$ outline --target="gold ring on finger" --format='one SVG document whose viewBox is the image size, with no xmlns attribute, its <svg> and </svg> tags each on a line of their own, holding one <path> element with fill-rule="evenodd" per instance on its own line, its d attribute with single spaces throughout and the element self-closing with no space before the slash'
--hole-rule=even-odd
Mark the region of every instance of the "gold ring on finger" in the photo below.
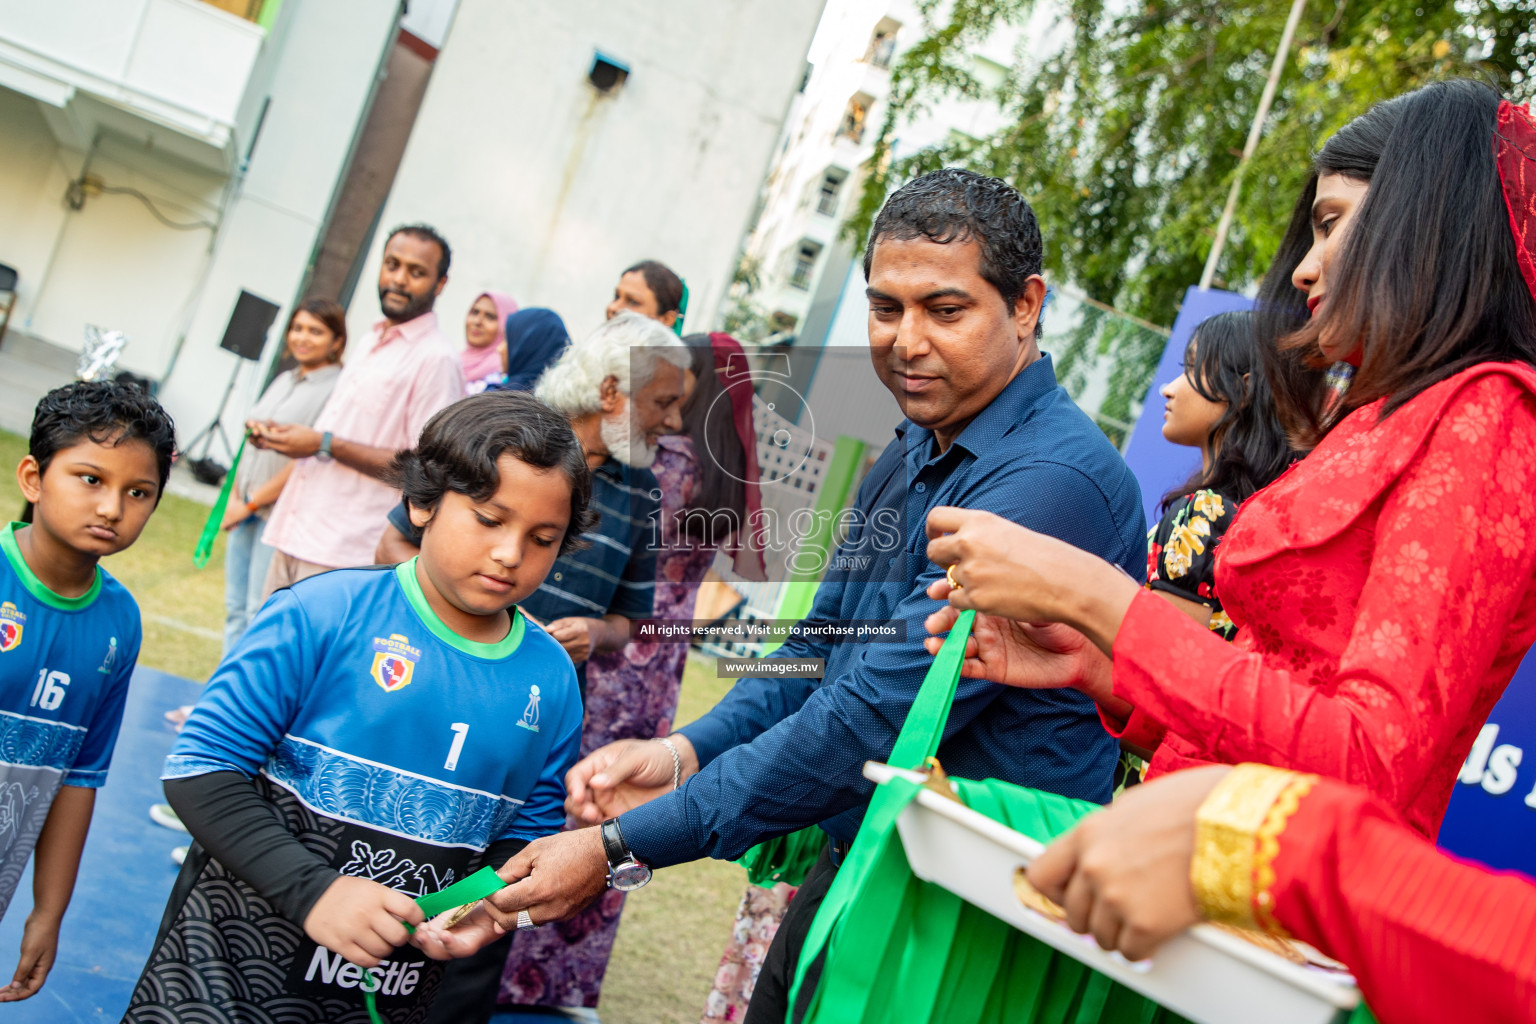
<svg viewBox="0 0 1536 1024">
<path fill-rule="evenodd" d="M 963 585 L 957 580 L 954 574 L 958 563 L 954 563 L 947 567 L 946 572 L 946 579 L 951 588 L 955 590 L 963 589 Z"/>
</svg>

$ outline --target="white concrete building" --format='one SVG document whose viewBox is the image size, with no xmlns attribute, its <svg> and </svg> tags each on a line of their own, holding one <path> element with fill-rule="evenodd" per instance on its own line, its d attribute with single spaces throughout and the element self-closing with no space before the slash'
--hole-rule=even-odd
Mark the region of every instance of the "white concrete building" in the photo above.
<svg viewBox="0 0 1536 1024">
<path fill-rule="evenodd" d="M 779 332 L 772 340 L 790 343 L 786 353 L 797 393 L 775 390 L 771 394 L 786 415 L 824 441 L 844 435 L 860 438 L 875 452 L 890 439 L 892 427 L 903 417 L 896 401 L 876 383 L 868 368 L 865 282 L 852 245 L 838 233 L 857 205 L 862 167 L 872 155 L 890 87 L 889 66 L 927 32 L 912 0 L 832 0 L 811 48 L 814 70 L 786 125 L 764 192 L 762 209 L 742 251 L 758 268 L 761 284 L 750 297 Z M 1025 24 L 1002 26 L 968 51 L 969 70 L 986 91 L 996 90 L 1015 69 L 1042 59 L 1061 45 L 1067 27 L 1058 4 L 1039 4 Z M 981 138 L 1002 128 L 1006 118 L 996 102 L 951 96 L 929 102 L 921 116 L 898 125 L 890 150 L 897 160 L 960 135 Z M 1130 424 L 1100 415 L 1111 360 L 1091 357 L 1065 382 L 1077 400 L 1114 437 L 1123 437 Z M 1082 322 L 1091 307 L 1064 282 L 1054 282 L 1045 312 L 1044 349 L 1053 350 Z M 1047 238 L 1055 225 L 1041 225 Z"/>
<path fill-rule="evenodd" d="M 759 278 L 751 300 L 768 316 L 770 329 L 782 336 L 792 335 L 804 325 L 814 294 L 828 265 L 836 261 L 836 235 L 846 214 L 857 202 L 861 167 L 870 156 L 884 116 L 892 61 L 920 30 L 913 5 L 885 0 L 831 0 L 810 49 L 811 74 L 785 125 L 771 169 L 763 187 L 762 206 L 743 251 Z"/>
<path fill-rule="evenodd" d="M 19 273 L 18 295 L 0 355 L 20 361 L 7 367 L 0 426 L 25 428 L 37 390 L 60 381 L 29 378 L 25 351 L 78 351 L 86 324 L 123 330 L 132 338 L 118 365 L 159 382 L 184 443 L 210 420 L 238 359 L 217 346 L 242 288 L 287 308 L 303 278 L 399 15 L 399 0 L 0 0 L 0 253 L 0 261 Z M 232 430 L 258 386 L 265 364 L 246 363 L 225 423 Z M 57 368 L 59 358 L 32 361 Z"/>
<path fill-rule="evenodd" d="M 450 280 L 437 306 L 446 330 L 457 337 L 463 315 L 478 292 L 491 287 L 512 293 L 520 304 L 552 307 L 578 336 L 599 323 L 620 270 L 644 258 L 661 259 L 685 278 L 692 294 L 686 323 L 701 330 L 712 325 L 788 108 L 804 77 L 806 53 L 824 0 L 586 0 L 509 4 L 501 0 L 462 0 L 437 64 L 379 228 L 423 220 L 439 229 L 454 248 Z M 371 285 L 381 254 L 374 244 L 350 309 L 349 322 L 360 328 L 379 313 Z"/>
<path fill-rule="evenodd" d="M 824 337 L 826 318 L 811 315 L 823 282 L 838 289 L 853 253 L 837 239 L 843 222 L 856 208 L 866 165 L 886 116 L 892 64 L 928 31 L 914 0 L 831 0 L 811 48 L 812 74 L 785 127 L 763 192 L 762 207 L 742 251 L 760 279 L 750 300 L 768 316 L 770 328 L 782 339 L 801 335 L 808 326 Z M 1003 118 L 995 103 L 954 98 L 937 102 L 918 122 L 900 125 L 892 149 L 898 158 L 940 141 L 953 131 L 978 136 L 1001 126 Z M 1020 28 L 1007 25 L 970 50 L 970 70 L 986 89 L 996 88 L 1009 73 Z"/>
<path fill-rule="evenodd" d="M 16 270 L 20 283 L 0 350 L 0 428 L 25 431 L 38 394 L 68 379 L 87 324 L 124 331 L 132 338 L 118 365 L 155 381 L 186 445 L 210 422 L 233 375 L 236 384 L 221 422 L 232 440 L 280 348 L 288 309 L 306 291 L 350 300 L 349 327 L 358 338 L 379 315 L 373 281 L 385 229 L 404 220 L 435 223 L 455 247 L 452 277 L 438 308 L 452 337 L 475 292 L 490 287 L 562 312 L 574 333 L 596 325 L 619 269 L 644 257 L 664 260 L 685 276 L 692 290 L 689 324 L 711 325 L 787 110 L 805 76 L 805 54 L 824 0 L 506 2 L 490 0 L 412 0 L 404 17 L 395 0 L 0 0 L 0 263 Z M 261 361 L 242 361 L 218 345 L 242 289 L 280 307 Z"/>
</svg>

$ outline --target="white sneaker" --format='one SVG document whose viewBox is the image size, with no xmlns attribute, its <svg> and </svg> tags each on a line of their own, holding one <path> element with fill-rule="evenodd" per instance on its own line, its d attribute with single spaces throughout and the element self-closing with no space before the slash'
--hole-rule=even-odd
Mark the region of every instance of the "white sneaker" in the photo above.
<svg viewBox="0 0 1536 1024">
<path fill-rule="evenodd" d="M 172 860 L 178 865 L 182 865 L 189 851 L 189 846 L 184 845 L 173 848 L 170 855 Z"/>
<path fill-rule="evenodd" d="M 155 823 L 166 828 L 186 833 L 188 830 L 172 807 L 166 803 L 157 803 L 152 805 L 149 811 L 149 817 Z"/>
</svg>

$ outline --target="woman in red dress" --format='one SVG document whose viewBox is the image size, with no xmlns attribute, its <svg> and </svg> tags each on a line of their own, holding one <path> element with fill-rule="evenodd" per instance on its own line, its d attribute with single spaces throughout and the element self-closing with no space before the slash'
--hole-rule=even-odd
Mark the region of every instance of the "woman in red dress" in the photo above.
<svg viewBox="0 0 1536 1024">
<path fill-rule="evenodd" d="M 929 593 L 951 604 L 930 618 L 930 630 L 947 631 L 960 608 L 981 610 L 966 674 L 1029 687 L 1074 686 L 1095 697 L 1110 731 L 1154 753 L 1149 776 L 1203 762 L 1263 762 L 1360 783 L 1430 838 L 1438 831 L 1458 771 L 1480 728 L 1536 634 L 1536 504 L 1527 499 L 1536 480 L 1536 197 L 1531 115 L 1480 84 L 1453 80 L 1376 105 L 1337 134 L 1321 151 L 1309 213 L 1314 243 L 1291 277 L 1313 313 L 1309 324 L 1285 343 L 1322 365 L 1342 359 L 1358 367 L 1343 399 L 1325 405 L 1277 384 L 1276 401 L 1312 454 L 1246 502 L 1218 549 L 1216 576 L 1239 637 L 1229 645 L 1098 558 L 983 513 L 938 508 L 928 517 L 929 554 L 963 589 L 940 582 Z"/>
</svg>

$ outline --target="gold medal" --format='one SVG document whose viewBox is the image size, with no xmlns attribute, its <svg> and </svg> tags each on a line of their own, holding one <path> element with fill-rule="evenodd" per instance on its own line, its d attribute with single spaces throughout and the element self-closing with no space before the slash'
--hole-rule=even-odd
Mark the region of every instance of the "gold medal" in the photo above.
<svg viewBox="0 0 1536 1024">
<path fill-rule="evenodd" d="M 483 900 L 476 900 L 459 907 L 452 911 L 448 919 L 445 923 L 445 927 L 451 928 L 462 922 Z"/>
</svg>

